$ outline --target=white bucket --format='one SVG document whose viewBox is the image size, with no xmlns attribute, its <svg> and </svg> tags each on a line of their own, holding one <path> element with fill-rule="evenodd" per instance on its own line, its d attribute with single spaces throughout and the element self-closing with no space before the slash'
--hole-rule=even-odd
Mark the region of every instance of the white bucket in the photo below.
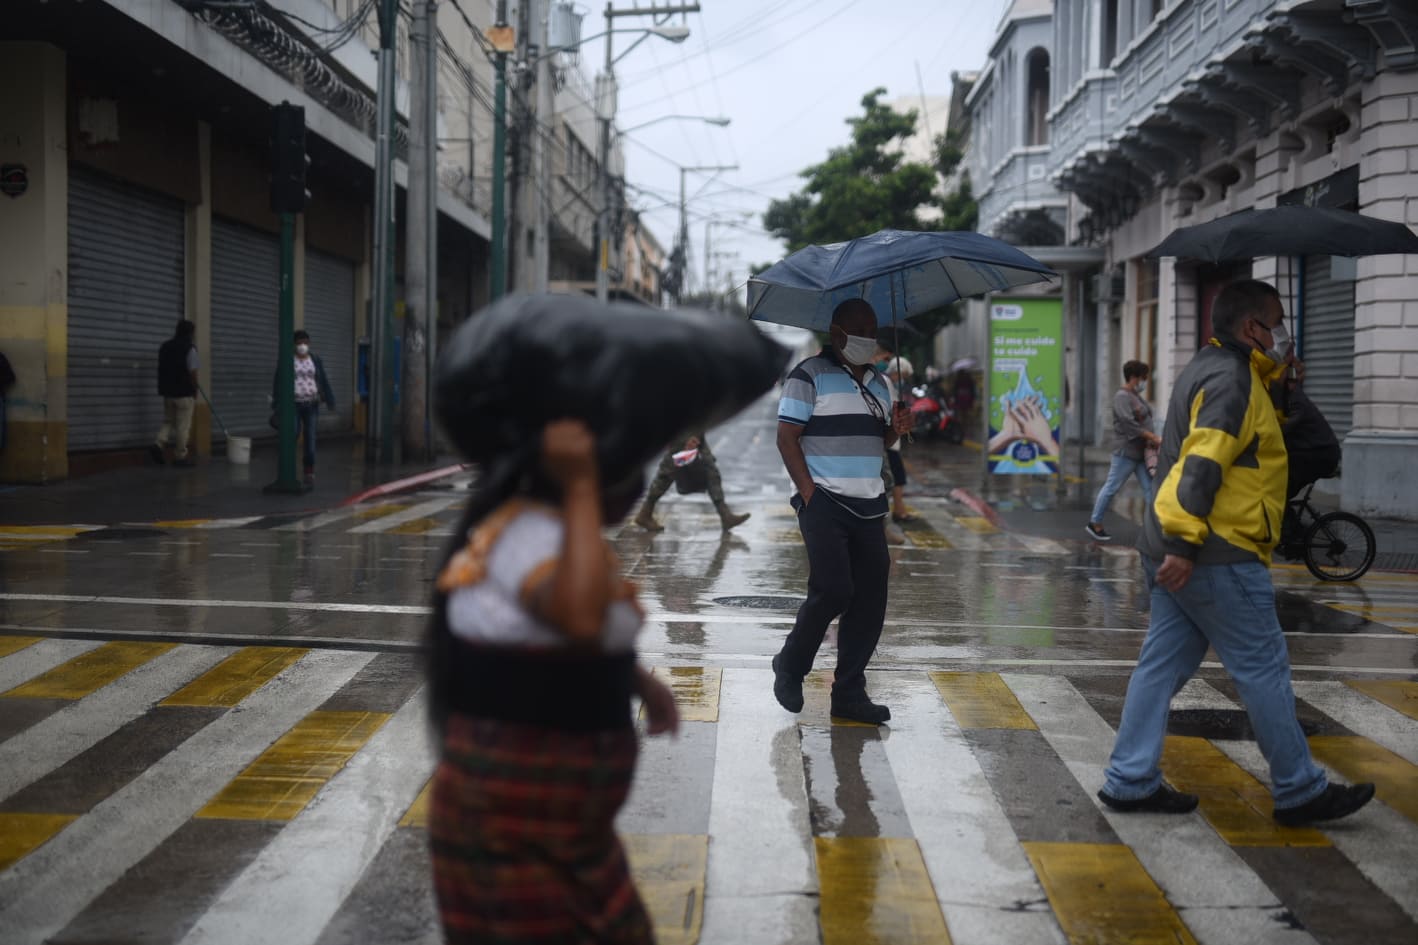
<svg viewBox="0 0 1418 945">
<path fill-rule="evenodd" d="M 249 465 L 252 441 L 250 437 L 227 435 L 227 456 L 228 462 L 237 465 Z"/>
</svg>

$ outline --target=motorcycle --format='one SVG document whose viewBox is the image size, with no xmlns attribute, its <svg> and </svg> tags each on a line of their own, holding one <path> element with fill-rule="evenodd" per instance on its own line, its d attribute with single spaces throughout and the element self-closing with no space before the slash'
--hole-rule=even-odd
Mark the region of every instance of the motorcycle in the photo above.
<svg viewBox="0 0 1418 945">
<path fill-rule="evenodd" d="M 913 422 L 912 426 L 913 436 L 927 438 L 942 437 L 951 443 L 958 444 L 964 441 L 964 430 L 955 413 L 950 400 L 936 383 L 928 386 L 919 386 L 912 389 L 914 399 L 909 408 Z"/>
</svg>

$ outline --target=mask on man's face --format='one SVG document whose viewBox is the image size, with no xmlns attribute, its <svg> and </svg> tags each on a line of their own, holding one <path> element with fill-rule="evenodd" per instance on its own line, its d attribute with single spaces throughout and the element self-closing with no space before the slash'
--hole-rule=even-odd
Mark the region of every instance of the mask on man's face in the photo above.
<svg viewBox="0 0 1418 945">
<path fill-rule="evenodd" d="M 838 348 L 843 359 L 852 365 L 861 366 L 869 364 L 872 360 L 876 351 L 876 340 L 872 338 L 847 334 L 845 343 Z"/>
<path fill-rule="evenodd" d="M 303 356 L 309 354 L 309 344 L 301 343 L 296 345 L 296 353 Z"/>
<path fill-rule="evenodd" d="M 1283 362 L 1289 354 L 1291 346 L 1291 340 L 1283 323 L 1271 328 L 1272 346 L 1264 352 L 1269 358 L 1277 363 Z"/>
</svg>

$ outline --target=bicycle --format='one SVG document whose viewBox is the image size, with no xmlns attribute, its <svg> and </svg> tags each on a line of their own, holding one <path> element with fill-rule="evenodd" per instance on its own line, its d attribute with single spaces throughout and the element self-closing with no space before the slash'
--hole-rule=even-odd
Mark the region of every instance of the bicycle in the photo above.
<svg viewBox="0 0 1418 945">
<path fill-rule="evenodd" d="M 1358 580 L 1371 567 L 1376 555 L 1376 543 L 1373 531 L 1363 519 L 1351 513 L 1340 511 L 1319 514 L 1308 501 L 1315 484 L 1310 482 L 1288 502 L 1277 553 L 1290 560 L 1302 560 L 1313 575 L 1322 580 L 1339 582 Z"/>
</svg>

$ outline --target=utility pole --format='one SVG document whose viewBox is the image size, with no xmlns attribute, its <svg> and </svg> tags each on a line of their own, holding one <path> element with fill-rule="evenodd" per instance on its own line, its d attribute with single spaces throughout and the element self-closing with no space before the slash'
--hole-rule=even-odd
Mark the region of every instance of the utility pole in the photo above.
<svg viewBox="0 0 1418 945">
<path fill-rule="evenodd" d="M 605 10 L 605 55 L 604 70 L 597 82 L 596 108 L 600 126 L 600 135 L 598 161 L 600 199 L 597 217 L 597 241 L 598 249 L 596 291 L 596 298 L 603 302 L 609 299 L 609 268 L 611 248 L 610 238 L 615 216 L 611 206 L 612 189 L 609 163 L 611 151 L 611 130 L 615 115 L 617 90 L 614 76 L 613 37 L 615 18 L 625 16 L 656 16 L 700 12 L 699 3 L 662 6 L 653 4 L 645 7 L 637 6 L 618 10 L 608 1 Z"/>
<path fill-rule="evenodd" d="M 526 254 L 527 228 L 532 217 L 531 201 L 535 199 L 536 183 L 527 180 L 532 140 L 536 138 L 536 118 L 526 96 L 532 87 L 532 73 L 527 67 L 527 44 L 532 36 L 532 13 L 537 0 L 522 0 L 518 5 L 518 25 L 516 29 L 516 53 L 513 57 L 512 109 L 512 165 L 508 178 L 508 283 L 513 291 L 526 291 L 531 288 L 529 267 L 530 261 Z"/>
<path fill-rule="evenodd" d="M 406 307 L 403 329 L 401 395 L 402 445 L 404 456 L 431 458 L 428 387 L 430 338 L 436 329 L 437 289 L 437 29 L 436 12 L 437 0 L 412 0 L 410 138 L 405 247 Z"/>
<path fill-rule="evenodd" d="M 688 257 L 689 237 L 687 211 L 686 176 L 687 172 L 720 172 L 738 170 L 738 165 L 702 166 L 680 167 L 679 210 L 679 225 L 677 266 L 679 270 L 675 294 L 676 303 L 681 302 L 687 286 L 689 263 Z M 707 266 L 708 239 L 706 235 L 706 274 Z"/>
<path fill-rule="evenodd" d="M 496 23 L 487 35 L 495 51 L 494 121 L 491 267 L 490 278 L 490 302 L 500 298 L 506 293 L 507 261 L 506 190 L 506 67 L 508 55 L 515 50 L 515 32 L 507 25 L 507 0 L 498 0 L 496 7 Z"/>
<path fill-rule="evenodd" d="M 305 150 L 304 108 L 283 102 L 272 111 L 270 208 L 279 215 L 280 225 L 277 390 L 275 407 L 279 426 L 279 450 L 277 480 L 264 488 L 267 493 L 298 494 L 309 489 L 296 476 L 296 420 L 294 396 L 294 288 L 293 284 L 295 217 L 304 210 L 309 197 L 305 188 L 308 160 Z"/>
<path fill-rule="evenodd" d="M 382 462 L 392 462 L 394 457 L 393 398 L 394 374 L 392 343 L 393 331 L 395 220 L 394 159 L 396 31 L 397 0 L 379 0 L 378 15 L 380 42 L 378 65 L 375 188 L 373 232 L 374 253 L 372 305 L 370 320 L 372 347 L 370 420 L 367 441 L 371 448 L 367 455 Z"/>
<path fill-rule="evenodd" d="M 535 69 L 536 108 L 532 144 L 532 174 L 536 184 L 533 200 L 533 275 L 531 286 L 534 292 L 542 293 L 549 290 L 551 191 L 550 151 L 545 140 L 554 128 L 555 110 L 552 82 L 552 55 L 550 47 L 550 0 L 538 0 L 533 25 L 536 52 Z"/>
</svg>

